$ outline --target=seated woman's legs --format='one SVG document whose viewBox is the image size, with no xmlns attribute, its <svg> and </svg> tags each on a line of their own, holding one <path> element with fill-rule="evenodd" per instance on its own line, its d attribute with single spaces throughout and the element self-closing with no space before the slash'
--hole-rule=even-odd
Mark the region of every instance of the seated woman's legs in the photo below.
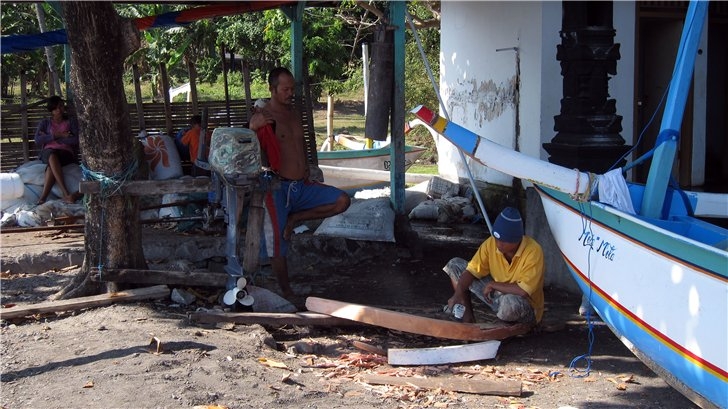
<svg viewBox="0 0 728 409">
<path fill-rule="evenodd" d="M 47 158 L 47 167 L 45 173 L 44 187 L 41 195 L 38 204 L 44 203 L 49 195 L 54 184 L 58 185 L 63 195 L 62 199 L 68 203 L 73 203 L 77 198 L 77 194 L 71 194 L 65 184 L 63 173 L 63 162 L 58 152 L 52 152 Z"/>
</svg>

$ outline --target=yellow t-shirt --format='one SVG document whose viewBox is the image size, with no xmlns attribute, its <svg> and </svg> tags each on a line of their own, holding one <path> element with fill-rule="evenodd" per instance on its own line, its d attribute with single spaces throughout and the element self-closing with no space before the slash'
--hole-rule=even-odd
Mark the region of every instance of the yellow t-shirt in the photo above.
<svg viewBox="0 0 728 409">
<path fill-rule="evenodd" d="M 543 252 L 540 245 L 532 238 L 525 235 L 510 264 L 496 246 L 496 241 L 492 236 L 484 241 L 468 264 L 467 270 L 477 278 L 482 278 L 490 274 L 495 282 L 514 283 L 529 294 L 529 303 L 533 307 L 537 323 L 541 320 L 544 310 L 544 295 L 543 291 L 544 275 L 544 263 Z"/>
</svg>

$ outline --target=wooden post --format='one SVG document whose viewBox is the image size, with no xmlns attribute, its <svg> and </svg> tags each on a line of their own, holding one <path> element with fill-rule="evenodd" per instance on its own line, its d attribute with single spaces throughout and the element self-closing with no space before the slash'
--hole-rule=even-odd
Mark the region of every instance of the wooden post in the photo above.
<svg viewBox="0 0 728 409">
<path fill-rule="evenodd" d="M 135 92 L 136 106 L 139 128 L 140 131 L 145 129 L 145 122 L 144 117 L 143 102 L 138 65 L 134 64 L 132 67 Z"/>
<path fill-rule="evenodd" d="M 196 65 L 192 62 L 188 60 L 188 68 L 190 87 L 190 91 L 188 95 L 188 102 L 191 102 L 192 115 L 196 115 L 199 113 L 198 100 L 198 95 L 196 85 L 197 76 Z"/>
<path fill-rule="evenodd" d="M 247 275 L 258 271 L 259 266 L 260 239 L 263 226 L 264 209 L 263 204 L 264 192 L 256 188 L 252 193 L 249 205 L 245 244 L 245 249 L 243 263 L 243 270 Z"/>
<path fill-rule="evenodd" d="M 230 103 L 228 84 L 227 62 L 225 56 L 225 47 L 223 44 L 221 47 L 221 55 L 222 67 L 224 83 L 224 91 L 225 97 L 226 113 L 228 121 L 227 123 L 231 127 Z"/>
<path fill-rule="evenodd" d="M 23 156 L 24 162 L 29 162 L 29 139 L 28 114 L 27 109 L 23 109 L 21 113 L 22 143 L 23 143 Z M 21 106 L 27 106 L 27 83 L 26 79 L 25 72 L 21 72 L 20 77 L 20 86 L 21 102 Z"/>
<path fill-rule="evenodd" d="M 394 78 L 393 62 L 394 56 L 393 35 L 382 25 L 376 29 L 376 40 L 370 44 L 371 49 L 370 80 L 367 99 L 368 103 L 365 118 L 365 136 L 374 140 L 382 141 L 387 140 L 388 122 L 392 105 Z M 394 137 L 391 144 L 394 145 Z"/>
<path fill-rule="evenodd" d="M 244 59 L 241 66 L 242 74 L 245 96 L 245 120 L 248 121 L 250 120 L 252 104 L 251 83 L 250 68 L 246 59 Z"/>
<path fill-rule="evenodd" d="M 171 103 L 169 95 L 169 80 L 166 65 L 167 64 L 161 63 L 159 64 L 160 69 L 161 79 L 163 91 L 163 97 L 165 112 L 165 123 L 166 131 L 167 135 L 172 135 L 173 129 Z"/>
<path fill-rule="evenodd" d="M 405 183 L 404 179 L 405 169 L 405 137 L 404 133 L 405 123 L 405 92 L 404 88 L 405 68 L 405 57 L 404 53 L 405 43 L 405 16 L 406 4 L 402 1 L 395 1 L 390 4 L 390 21 L 395 22 L 396 28 L 393 32 L 392 67 L 391 98 L 390 102 L 391 114 L 390 118 L 391 148 L 391 169 L 392 179 L 390 185 L 392 206 L 397 215 L 405 215 Z"/>
<path fill-rule="evenodd" d="M 333 132 L 334 103 L 333 98 L 330 94 L 327 97 L 327 136 L 329 140 L 329 144 L 330 150 L 333 150 L 334 145 L 335 141 Z"/>
</svg>

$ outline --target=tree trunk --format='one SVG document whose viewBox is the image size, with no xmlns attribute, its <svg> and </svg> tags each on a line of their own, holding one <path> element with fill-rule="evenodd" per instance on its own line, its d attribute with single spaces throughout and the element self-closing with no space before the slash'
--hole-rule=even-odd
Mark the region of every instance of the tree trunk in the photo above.
<svg viewBox="0 0 728 409">
<path fill-rule="evenodd" d="M 140 157 L 135 154 L 135 140 L 132 134 L 129 114 L 122 81 L 123 62 L 127 56 L 139 46 L 139 33 L 131 21 L 120 17 L 109 2 L 63 2 L 62 7 L 71 53 L 71 83 L 80 129 L 80 142 L 84 165 L 92 175 L 91 179 L 114 182 L 121 184 L 135 178 Z M 86 255 L 81 271 L 71 284 L 56 294 L 54 298 L 69 298 L 96 294 L 103 291 L 103 286 L 89 280 L 90 267 L 109 268 L 147 269 L 141 243 L 141 226 L 138 219 L 139 203 L 136 197 L 103 192 L 88 195 L 85 222 L 85 245 Z M 112 283 L 107 286 L 107 290 L 117 290 L 116 286 Z"/>
</svg>

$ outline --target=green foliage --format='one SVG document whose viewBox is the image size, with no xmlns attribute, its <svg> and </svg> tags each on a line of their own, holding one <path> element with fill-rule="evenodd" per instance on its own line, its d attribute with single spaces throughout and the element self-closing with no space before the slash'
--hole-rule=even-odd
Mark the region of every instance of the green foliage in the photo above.
<svg viewBox="0 0 728 409">
<path fill-rule="evenodd" d="M 195 63 L 201 98 L 212 96 L 222 98 L 224 92 L 220 90 L 222 69 L 220 52 L 223 48 L 239 56 L 248 64 L 254 84 L 260 85 L 265 97 L 268 93 L 265 83 L 268 70 L 278 65 L 291 66 L 290 21 L 282 11 L 275 9 L 266 11 L 202 20 L 181 27 L 149 29 L 141 32 L 143 46 L 126 62 L 130 66 L 125 75 L 129 98 L 134 99 L 130 64 L 138 64 L 145 99 L 160 96 L 159 63 L 166 64 L 171 87 L 189 81 L 186 62 Z M 356 94 L 363 86 L 361 43 L 371 40 L 374 27 L 381 22 L 379 16 L 387 16 L 387 2 L 369 2 L 368 5 L 378 7 L 382 12 L 375 13 L 360 6 L 358 2 L 348 0 L 339 3 L 338 7 L 308 7 L 303 12 L 303 57 L 314 99 L 327 94 L 338 96 Z M 405 62 L 405 95 L 407 108 L 423 103 L 436 107 L 437 100 L 411 34 L 408 29 Z M 47 86 L 41 72 L 45 62 L 41 51 L 3 56 L 3 89 L 23 70 L 37 81 L 37 90 Z M 18 3 L 7 6 L 3 5 L 2 24 L 3 34 L 38 32 L 33 3 Z M 189 4 L 157 3 L 115 3 L 119 15 L 129 18 L 137 18 L 190 8 Z M 429 61 L 438 78 L 439 29 L 428 29 L 419 31 Z M 407 2 L 409 12 L 421 19 L 432 18 L 427 1 Z M 243 93 L 239 65 L 229 71 L 230 97 Z M 45 3 L 49 28 L 60 28 L 61 20 Z M 55 47 L 60 65 L 63 47 Z"/>
<path fill-rule="evenodd" d="M 22 72 L 28 80 L 28 97 L 32 99 L 45 97 L 49 94 L 47 80 L 48 72 L 45 54 L 43 48 L 31 52 L 8 54 L 3 54 L 1 75 L 2 79 L 2 97 L 7 98 L 13 94 L 13 83 L 17 81 Z M 40 32 L 36 11 L 36 3 L 4 3 L 0 15 L 0 34 L 4 35 L 23 34 L 32 34 Z M 42 4 L 45 15 L 46 29 L 50 31 L 61 28 L 62 24 L 58 15 L 48 4 Z M 53 47 L 52 51 L 54 60 L 59 68 L 63 63 L 63 47 Z"/>
</svg>

